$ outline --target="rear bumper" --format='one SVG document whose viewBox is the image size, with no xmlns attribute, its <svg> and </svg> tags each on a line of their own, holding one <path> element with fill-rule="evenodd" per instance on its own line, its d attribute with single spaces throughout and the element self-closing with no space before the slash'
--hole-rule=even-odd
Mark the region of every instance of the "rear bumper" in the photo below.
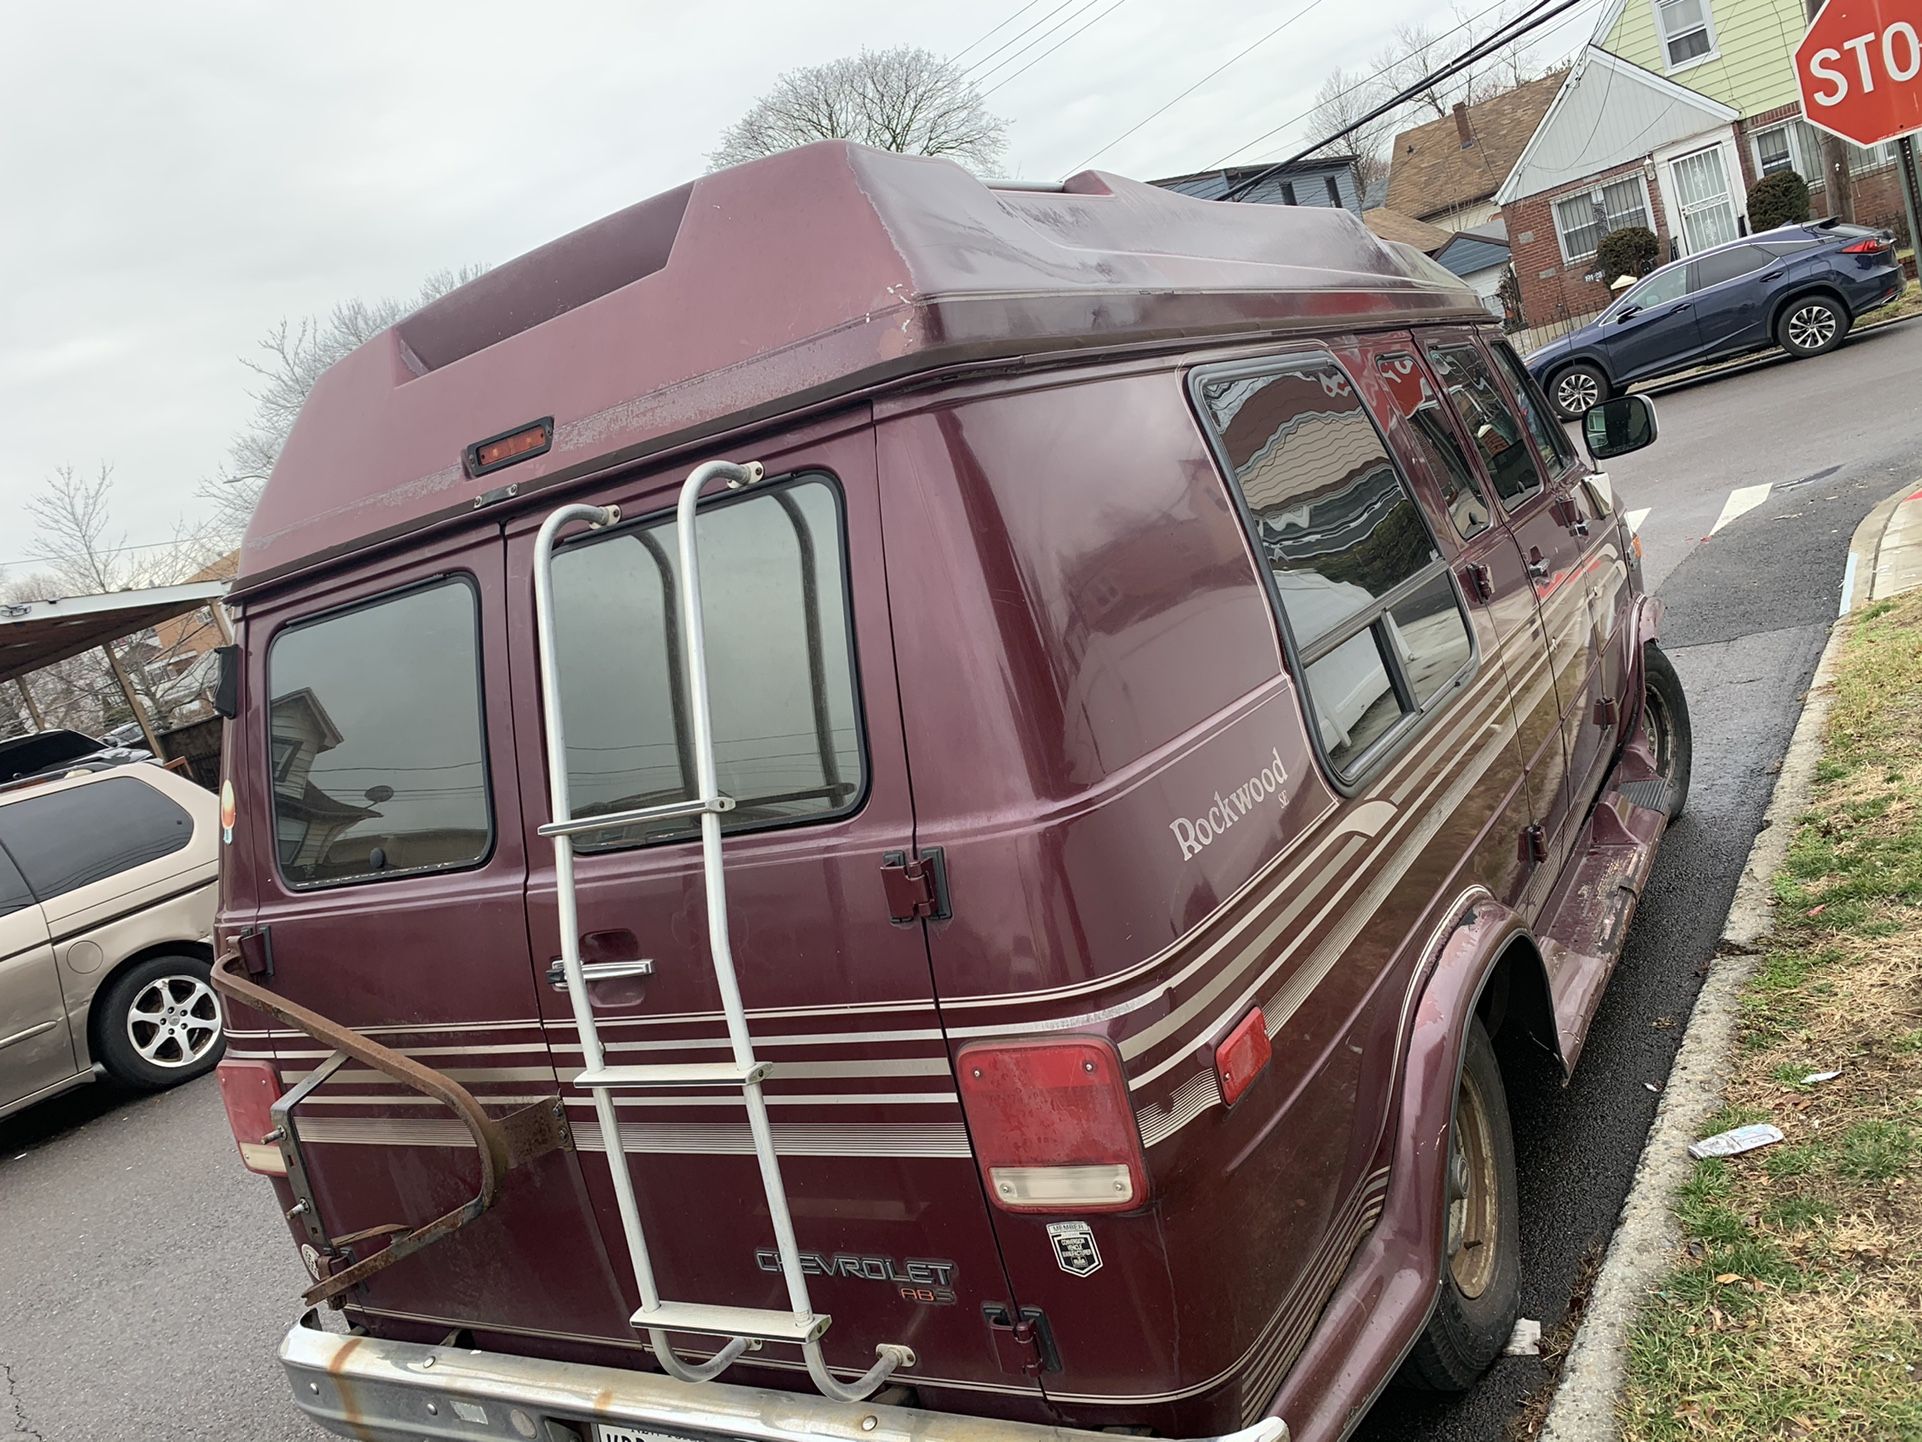
<svg viewBox="0 0 1922 1442">
<path fill-rule="evenodd" d="M 279 1351 L 299 1407 L 318 1424 L 342 1436 L 377 1442 L 594 1442 L 594 1422 L 629 1428 L 638 1435 L 703 1442 L 1114 1442 L 1108 1434 L 863 1403 L 843 1404 L 821 1398 L 718 1383 L 685 1384 L 660 1375 L 478 1351 L 342 1335 L 319 1329 L 310 1313 L 289 1331 Z M 1217 1442 L 1288 1442 L 1288 1429 L 1279 1419 L 1269 1419 Z"/>
</svg>

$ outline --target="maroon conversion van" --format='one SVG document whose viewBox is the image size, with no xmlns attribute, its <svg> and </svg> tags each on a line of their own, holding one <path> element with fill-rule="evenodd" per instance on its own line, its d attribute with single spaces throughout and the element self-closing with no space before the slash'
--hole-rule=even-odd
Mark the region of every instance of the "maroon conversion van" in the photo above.
<svg viewBox="0 0 1922 1442">
<path fill-rule="evenodd" d="M 984 184 L 953 165 L 828 142 L 701 178 L 500 266 L 384 332 L 323 376 L 292 433 L 244 544 L 229 674 L 219 966 L 231 1037 L 220 1085 L 245 1165 L 269 1176 L 313 1283 L 280 1351 L 299 1407 L 346 1437 L 599 1442 L 967 1442 L 1112 1433 L 1267 1442 L 1342 1437 L 1391 1378 L 1462 1388 L 1500 1351 L 1518 1306 L 1517 1198 L 1504 1092 L 1542 1059 L 1571 1068 L 1689 769 L 1688 714 L 1606 477 L 1590 474 L 1472 293 L 1344 212 L 1206 203 L 1092 172 L 1053 187 Z M 1630 395 L 1586 418 L 1598 458 L 1653 439 L 1653 409 Z"/>
</svg>

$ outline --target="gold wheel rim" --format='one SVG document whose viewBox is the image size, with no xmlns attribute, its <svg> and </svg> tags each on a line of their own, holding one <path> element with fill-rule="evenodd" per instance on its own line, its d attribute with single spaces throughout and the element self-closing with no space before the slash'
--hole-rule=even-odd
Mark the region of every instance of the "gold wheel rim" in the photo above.
<svg viewBox="0 0 1922 1442">
<path fill-rule="evenodd" d="M 1449 1272 L 1459 1293 L 1471 1299 L 1479 1297 L 1492 1281 L 1498 1253 L 1499 1207 L 1492 1129 L 1484 1099 L 1470 1072 L 1464 1070 L 1458 1089 L 1449 1155 L 1447 1253 Z"/>
</svg>

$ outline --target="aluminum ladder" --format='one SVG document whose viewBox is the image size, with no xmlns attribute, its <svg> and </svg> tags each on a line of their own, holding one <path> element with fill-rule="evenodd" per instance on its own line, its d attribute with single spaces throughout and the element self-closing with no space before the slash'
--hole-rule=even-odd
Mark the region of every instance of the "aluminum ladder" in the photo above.
<svg viewBox="0 0 1922 1442">
<path fill-rule="evenodd" d="M 554 628 L 552 562 L 560 532 L 580 522 L 595 531 L 619 523 L 619 507 L 567 504 L 548 515 L 537 536 L 534 574 L 537 638 L 551 815 L 538 833 L 553 840 L 561 965 L 586 1066 L 573 1083 L 591 1093 L 641 1303 L 630 1322 L 645 1332 L 664 1371 L 685 1382 L 709 1381 L 751 1347 L 774 1342 L 800 1345 L 811 1377 L 821 1393 L 837 1401 L 856 1402 L 874 1393 L 898 1368 L 914 1365 L 913 1350 L 893 1342 L 878 1345 L 876 1363 L 851 1385 L 836 1378 L 826 1365 L 820 1342 L 832 1319 L 812 1307 L 761 1087 L 774 1065 L 757 1059 L 730 949 L 720 817 L 736 804 L 719 790 L 711 717 L 696 539 L 696 511 L 703 488 L 715 479 L 736 490 L 762 480 L 763 466 L 711 460 L 695 469 L 681 488 L 676 514 L 681 581 L 679 590 L 687 698 L 698 793 L 681 801 L 577 818 L 571 809 Z M 585 985 L 575 887 L 573 837 L 580 833 L 664 819 L 699 816 L 710 954 L 733 1058 L 722 1063 L 608 1065 Z M 659 1294 L 620 1137 L 613 1093 L 724 1084 L 741 1087 L 790 1311 L 667 1300 Z M 671 1350 L 669 1331 L 725 1337 L 720 1350 L 702 1363 L 689 1362 Z"/>
</svg>

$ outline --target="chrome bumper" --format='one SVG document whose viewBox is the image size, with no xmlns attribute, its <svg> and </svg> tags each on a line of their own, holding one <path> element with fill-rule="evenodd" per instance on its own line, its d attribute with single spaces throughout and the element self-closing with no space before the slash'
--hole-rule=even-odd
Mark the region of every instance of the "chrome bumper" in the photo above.
<svg viewBox="0 0 1922 1442">
<path fill-rule="evenodd" d="M 622 1426 L 662 1442 L 999 1442 L 1115 1442 L 1111 1434 L 825 1399 L 720 1383 L 687 1384 L 657 1374 L 343 1335 L 320 1330 L 309 1315 L 289 1331 L 279 1351 L 299 1406 L 323 1428 L 361 1442 L 597 1442 L 593 1422 Z M 1212 1442 L 1287 1442 L 1288 1430 L 1280 1419 L 1271 1419 Z"/>
</svg>

